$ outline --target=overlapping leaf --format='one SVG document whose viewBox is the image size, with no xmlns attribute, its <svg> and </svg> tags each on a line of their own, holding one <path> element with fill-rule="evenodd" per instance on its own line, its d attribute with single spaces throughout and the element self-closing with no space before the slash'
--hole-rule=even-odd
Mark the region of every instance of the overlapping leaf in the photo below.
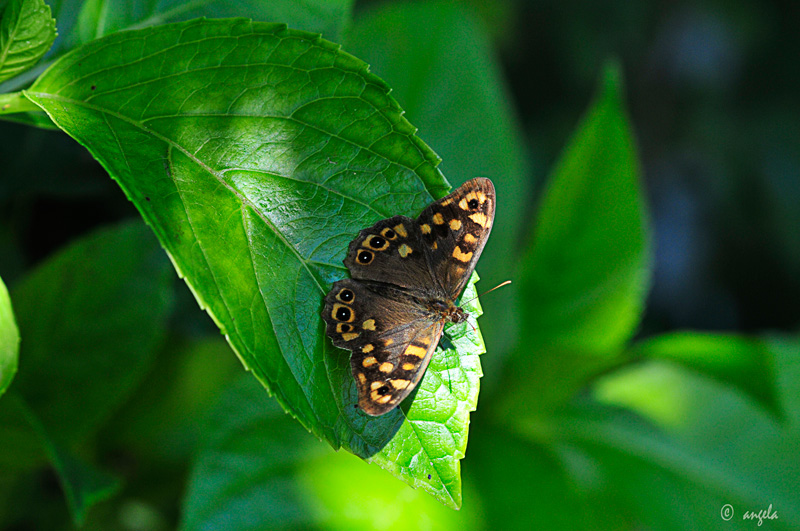
<svg viewBox="0 0 800 531">
<path fill-rule="evenodd" d="M 60 60 L 25 94 L 49 113 L 53 121 L 88 148 L 114 177 L 151 226 L 200 302 L 216 321 L 243 362 L 293 416 L 314 433 L 392 471 L 410 484 L 424 488 L 452 507 L 460 506 L 458 462 L 465 450 L 469 414 L 477 400 L 482 340 L 470 322 L 448 328 L 445 347 L 437 352 L 412 404 L 379 418 L 368 418 L 355 408 L 355 385 L 349 370 L 348 353 L 331 347 L 321 319 L 322 298 L 332 282 L 347 275 L 341 262 L 350 239 L 362 228 L 397 213 L 416 215 L 429 201 L 444 194 L 449 186 L 436 168 L 439 158 L 419 139 L 382 81 L 368 72 L 366 65 L 316 35 L 244 20 L 194 21 L 113 35 L 85 46 Z"/>
<path fill-rule="evenodd" d="M 41 0 L 12 0 L 7 4 L 0 20 L 0 81 L 10 78 L 28 69 L 38 62 L 48 50 L 56 37 L 55 22 L 50 13 L 50 8 Z"/>
</svg>

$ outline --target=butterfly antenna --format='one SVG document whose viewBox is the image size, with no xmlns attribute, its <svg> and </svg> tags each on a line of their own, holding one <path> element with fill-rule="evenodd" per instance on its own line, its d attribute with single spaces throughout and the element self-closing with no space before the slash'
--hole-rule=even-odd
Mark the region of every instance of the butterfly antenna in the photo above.
<svg viewBox="0 0 800 531">
<path fill-rule="evenodd" d="M 462 304 L 465 304 L 477 299 L 480 297 L 509 284 L 513 281 L 510 280 L 506 280 L 498 285 L 478 295 L 467 301 L 462 301 L 461 305 Z"/>
</svg>

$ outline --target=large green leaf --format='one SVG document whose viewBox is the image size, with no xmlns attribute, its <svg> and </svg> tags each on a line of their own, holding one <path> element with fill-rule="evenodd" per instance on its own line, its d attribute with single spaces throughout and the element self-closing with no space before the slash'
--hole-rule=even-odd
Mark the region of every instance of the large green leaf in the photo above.
<svg viewBox="0 0 800 531">
<path fill-rule="evenodd" d="M 630 462 L 641 461 L 669 480 L 670 487 L 685 490 L 682 484 L 695 490 L 691 505 L 707 515 L 717 514 L 724 503 L 732 504 L 740 518 L 745 510 L 766 510 L 771 503 L 781 517 L 770 525 L 782 529 L 797 529 L 800 524 L 800 506 L 796 494 L 800 488 L 800 465 L 796 458 L 800 449 L 800 438 L 783 427 L 772 416 L 734 388 L 704 377 L 671 362 L 654 361 L 611 373 L 598 382 L 594 393 L 602 402 L 634 410 L 658 426 L 659 432 L 617 414 L 598 414 L 597 410 L 585 410 L 561 419 L 560 430 L 565 439 L 591 449 L 600 447 L 626 457 L 628 469 L 635 473 L 638 467 Z M 640 490 L 627 493 L 648 509 L 646 500 L 669 497 L 662 491 L 657 493 L 641 486 L 655 483 L 637 482 Z M 715 529 L 720 521 L 706 515 L 695 524 L 699 528 Z M 624 472 L 615 482 L 633 484 L 634 480 Z M 662 519 L 660 515 L 651 514 L 647 518 Z"/>
<path fill-rule="evenodd" d="M 380 418 L 368 418 L 355 408 L 355 383 L 350 375 L 348 353 L 334 348 L 325 336 L 320 313 L 324 295 L 332 282 L 347 275 L 341 263 L 350 240 L 362 228 L 394 214 L 416 215 L 432 198 L 443 196 L 449 187 L 436 167 L 439 159 L 417 136 L 383 82 L 368 72 L 365 64 L 316 35 L 238 19 L 214 21 L 202 20 L 112 35 L 81 48 L 56 63 L 27 93 L 58 125 L 88 148 L 114 177 L 156 233 L 200 303 L 210 313 L 244 363 L 292 415 L 314 433 L 391 471 L 414 486 L 421 486 L 455 508 L 460 505 L 459 461 L 465 451 L 469 413 L 477 402 L 482 339 L 471 323 L 447 327 L 445 347 L 438 349 L 413 402 Z"/>
<path fill-rule="evenodd" d="M 477 176 L 491 177 L 497 190 L 498 204 L 493 233 L 487 244 L 478 269 L 487 286 L 491 287 L 513 276 L 516 254 L 509 251 L 520 249 L 522 227 L 530 210 L 529 198 L 532 181 L 523 138 L 491 43 L 482 24 L 470 16 L 469 10 L 457 2 L 385 2 L 357 17 L 346 40 L 349 50 L 370 64 L 372 70 L 388 82 L 410 120 L 423 131 L 425 140 L 444 160 L 442 167 L 455 186 Z M 517 312 L 514 302 L 515 283 L 483 300 L 485 312 L 492 317 L 482 327 L 492 354 L 483 363 L 502 363 L 502 352 L 514 344 Z"/>
<path fill-rule="evenodd" d="M 630 338 L 639 321 L 649 279 L 646 210 L 639 184 L 639 171 L 632 132 L 624 110 L 619 68 L 607 67 L 597 99 L 568 146 L 549 181 L 540 205 L 531 241 L 521 263 L 521 318 L 526 334 L 522 355 L 541 356 L 537 349 L 553 347 L 591 353 L 615 352 Z"/>
<path fill-rule="evenodd" d="M 423 493 L 391 480 L 386 472 L 367 465 L 347 453 L 335 453 L 318 442 L 280 410 L 275 401 L 270 401 L 252 378 L 243 378 L 226 392 L 204 420 L 206 439 L 195 460 L 184 500 L 181 530 L 205 529 L 232 530 L 252 529 L 364 528 L 403 529 L 424 527 L 425 523 L 435 521 L 440 529 L 461 529 L 478 528 L 477 520 L 463 521 L 466 514 L 451 512 Z"/>
<path fill-rule="evenodd" d="M 729 334 L 683 331 L 656 336 L 637 343 L 630 350 L 631 356 L 638 358 L 672 360 L 701 371 L 718 379 L 735 384 L 759 400 L 768 408 L 775 410 L 779 407 L 775 401 L 769 366 L 770 362 L 770 345 L 768 341 L 758 338 Z"/>
<path fill-rule="evenodd" d="M 0 278 L 0 397 L 5 392 L 17 372 L 20 336 L 14 316 L 10 299 L 5 285 Z"/>
<path fill-rule="evenodd" d="M 43 0 L 12 0 L 7 4 L 0 20 L 0 81 L 10 78 L 27 70 L 37 63 L 48 50 L 56 37 L 55 22 L 50 13 L 50 9 Z"/>
</svg>

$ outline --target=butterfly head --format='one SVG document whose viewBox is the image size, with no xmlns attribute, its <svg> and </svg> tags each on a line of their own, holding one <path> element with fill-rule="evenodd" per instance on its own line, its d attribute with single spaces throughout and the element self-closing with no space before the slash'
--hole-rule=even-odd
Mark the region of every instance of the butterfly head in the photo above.
<svg viewBox="0 0 800 531">
<path fill-rule="evenodd" d="M 460 307 L 450 303 L 438 300 L 433 300 L 428 303 L 428 308 L 434 315 L 438 315 L 443 321 L 448 321 L 454 323 L 461 323 L 467 320 L 470 314 Z"/>
</svg>

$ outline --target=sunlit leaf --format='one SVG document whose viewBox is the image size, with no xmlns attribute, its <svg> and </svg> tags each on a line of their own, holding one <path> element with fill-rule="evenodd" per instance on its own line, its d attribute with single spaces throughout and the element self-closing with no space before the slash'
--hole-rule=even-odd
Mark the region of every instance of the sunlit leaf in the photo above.
<svg viewBox="0 0 800 531">
<path fill-rule="evenodd" d="M 759 400 L 768 408 L 777 409 L 768 368 L 770 360 L 769 344 L 763 339 L 741 335 L 685 331 L 665 334 L 649 338 L 634 345 L 630 352 L 632 356 L 653 359 L 672 360 L 701 371 L 718 379 L 735 384 L 755 398 Z"/>
<path fill-rule="evenodd" d="M 635 462 L 640 461 L 668 476 L 672 485 L 685 483 L 695 489 L 698 498 L 692 505 L 701 504 L 702 512 L 719 511 L 724 503 L 734 504 L 740 515 L 746 510 L 766 510 L 770 503 L 780 514 L 780 522 L 773 522 L 776 528 L 793 529 L 800 525 L 800 507 L 796 494 L 800 486 L 800 465 L 795 457 L 800 450 L 800 438 L 784 429 L 776 419 L 732 387 L 713 381 L 670 362 L 654 361 L 610 374 L 598 382 L 595 394 L 602 402 L 631 409 L 653 422 L 660 430 L 647 427 L 645 423 L 607 412 L 603 415 L 595 408 L 562 418 L 559 424 L 562 435 L 569 441 L 591 448 L 603 448 L 625 456 L 629 467 L 635 472 Z M 710 528 L 719 522 L 708 517 L 702 527 Z M 617 478 L 631 484 L 632 478 Z"/>
<path fill-rule="evenodd" d="M 316 35 L 287 29 L 282 25 L 235 20 L 202 20 L 113 35 L 87 45 L 57 63 L 25 94 L 47 111 L 52 120 L 89 149 L 121 186 L 155 232 L 200 303 L 220 327 L 243 362 L 294 417 L 315 434 L 389 470 L 414 486 L 423 488 L 454 508 L 461 505 L 459 459 L 465 454 L 469 412 L 476 407 L 482 340 L 471 322 L 450 327 L 412 403 L 379 418 L 368 418 L 355 407 L 355 389 L 347 352 L 331 347 L 321 318 L 322 300 L 332 282 L 347 275 L 342 263 L 349 241 L 364 227 L 395 214 L 417 215 L 434 197 L 440 197 L 450 188 L 436 167 L 439 159 L 417 136 L 383 82 L 368 72 L 365 64 Z M 466 308 L 479 315 L 477 302 Z"/>
</svg>

